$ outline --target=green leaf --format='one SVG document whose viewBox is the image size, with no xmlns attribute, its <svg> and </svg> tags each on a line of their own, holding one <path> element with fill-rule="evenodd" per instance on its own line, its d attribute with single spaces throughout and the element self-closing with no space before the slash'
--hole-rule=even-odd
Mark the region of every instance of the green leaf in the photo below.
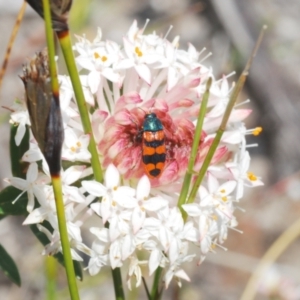
<svg viewBox="0 0 300 300">
<path fill-rule="evenodd" d="M 28 168 L 28 164 L 27 162 L 23 162 L 21 159 L 24 154 L 29 148 L 29 130 L 27 125 L 26 127 L 26 131 L 24 136 L 19 146 L 17 146 L 15 141 L 15 137 L 18 127 L 19 126 L 13 125 L 11 126 L 10 137 L 10 148 L 11 170 L 14 177 L 25 178 L 27 169 Z"/>
<path fill-rule="evenodd" d="M 0 192 L 0 216 L 3 215 L 27 215 L 28 213 L 26 208 L 27 206 L 28 199 L 27 192 L 23 193 L 23 194 L 18 200 L 15 204 L 12 204 L 13 200 L 15 200 L 22 192 L 22 191 L 12 186 L 8 186 Z"/>
<path fill-rule="evenodd" d="M 38 239 L 44 246 L 50 243 L 50 242 L 46 235 L 42 232 L 38 230 L 37 225 L 33 224 L 35 225 L 30 225 L 31 230 Z M 73 260 L 73 263 L 76 277 L 81 281 L 82 281 L 83 277 L 82 268 L 80 262 Z M 58 261 L 60 264 L 64 266 L 64 261 L 62 253 L 61 254 L 60 252 L 54 255 L 53 255 Z M 41 224 L 45 227 L 51 232 L 54 231 L 49 223 L 50 222 L 45 221 Z"/>
<path fill-rule="evenodd" d="M 14 261 L 0 243 L 0 267 L 6 276 L 13 282 L 17 285 L 19 286 L 21 285 L 21 281 L 18 269 Z"/>
</svg>

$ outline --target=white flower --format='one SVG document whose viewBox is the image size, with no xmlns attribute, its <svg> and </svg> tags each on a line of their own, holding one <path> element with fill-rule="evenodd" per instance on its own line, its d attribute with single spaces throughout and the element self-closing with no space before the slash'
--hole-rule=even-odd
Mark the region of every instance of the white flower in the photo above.
<svg viewBox="0 0 300 300">
<path fill-rule="evenodd" d="M 38 200 L 43 199 L 45 196 L 42 185 L 38 184 L 38 167 L 36 163 L 31 163 L 27 171 L 26 175 L 26 179 L 23 179 L 15 177 L 9 178 L 5 180 L 13 186 L 23 191 L 13 202 L 14 204 L 23 194 L 23 193 L 27 192 L 28 198 L 27 211 L 31 213 L 34 207 L 34 197 L 37 197 Z"/>
<path fill-rule="evenodd" d="M 78 136 L 75 132 L 75 131 L 68 127 L 65 131 L 65 138 L 63 146 L 62 157 L 63 159 L 71 161 L 89 161 L 91 157 L 91 155 L 87 148 L 88 148 L 90 137 L 87 135 L 80 135 Z"/>
</svg>

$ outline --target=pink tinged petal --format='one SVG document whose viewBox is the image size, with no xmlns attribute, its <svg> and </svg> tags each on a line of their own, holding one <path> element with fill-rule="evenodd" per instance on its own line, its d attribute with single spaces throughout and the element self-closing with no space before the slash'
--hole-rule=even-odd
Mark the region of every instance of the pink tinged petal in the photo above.
<svg viewBox="0 0 300 300">
<path fill-rule="evenodd" d="M 130 92 L 125 95 L 123 95 L 117 100 L 115 110 L 118 111 L 125 107 L 125 105 L 130 104 L 137 104 L 143 102 L 143 101 L 140 96 L 138 92 L 137 91 L 134 91 Z"/>
<path fill-rule="evenodd" d="M 109 114 L 108 113 L 108 112 L 98 109 L 93 113 L 92 118 L 93 122 L 98 122 L 100 124 L 105 121 Z"/>
<path fill-rule="evenodd" d="M 159 179 L 159 183 L 163 185 L 170 182 L 175 180 L 177 178 L 179 169 L 178 162 L 176 161 L 172 161 L 167 165 L 163 171 L 163 172 L 160 178 Z"/>
<path fill-rule="evenodd" d="M 93 71 L 88 74 L 88 85 L 90 89 L 92 94 L 95 94 L 97 92 L 99 85 L 101 81 L 101 77 L 100 73 L 96 71 Z"/>
<path fill-rule="evenodd" d="M 116 267 L 120 267 L 122 266 L 121 255 L 121 246 L 119 241 L 117 240 L 111 244 L 110 249 L 109 256 L 112 269 L 115 269 Z"/>
<path fill-rule="evenodd" d="M 132 220 L 131 220 L 133 228 L 133 232 L 135 235 L 142 226 L 146 217 L 146 215 L 145 211 L 141 210 L 140 207 L 137 207 L 133 210 L 132 215 Z"/>
<path fill-rule="evenodd" d="M 107 191 L 106 187 L 104 186 L 100 183 L 96 181 L 82 181 L 82 185 L 86 191 L 92 195 L 99 197 L 101 197 L 105 195 Z"/>
<path fill-rule="evenodd" d="M 118 112 L 114 115 L 115 122 L 116 121 L 118 124 L 123 125 L 129 125 L 134 123 L 131 115 L 128 110 L 122 110 Z"/>
<path fill-rule="evenodd" d="M 110 164 L 107 169 L 105 175 L 105 183 L 108 189 L 113 189 L 119 186 L 120 179 L 120 175 L 117 168 L 112 164 Z"/>
<path fill-rule="evenodd" d="M 151 72 L 148 66 L 144 64 L 134 65 L 136 71 L 141 78 L 149 85 L 151 84 Z"/>
<path fill-rule="evenodd" d="M 38 175 L 38 169 L 37 162 L 36 164 L 35 162 L 30 164 L 28 169 L 27 171 L 26 178 L 27 182 L 32 183 L 37 179 Z"/>
<path fill-rule="evenodd" d="M 178 77 L 178 72 L 176 68 L 174 67 L 169 67 L 168 70 L 168 86 L 167 91 L 170 91 L 177 83 L 179 78 Z"/>
<path fill-rule="evenodd" d="M 136 195 L 137 199 L 142 200 L 146 199 L 149 195 L 151 186 L 149 179 L 145 174 L 144 176 L 142 176 L 138 183 L 137 188 Z"/>
<path fill-rule="evenodd" d="M 228 122 L 230 123 L 233 122 L 237 122 L 241 121 L 245 119 L 251 114 L 252 110 L 250 109 L 234 109 L 231 114 Z"/>
<path fill-rule="evenodd" d="M 149 265 L 149 276 L 151 276 L 158 267 L 162 258 L 162 254 L 160 250 L 156 248 L 151 252 L 150 256 L 149 261 L 148 267 Z"/>
</svg>

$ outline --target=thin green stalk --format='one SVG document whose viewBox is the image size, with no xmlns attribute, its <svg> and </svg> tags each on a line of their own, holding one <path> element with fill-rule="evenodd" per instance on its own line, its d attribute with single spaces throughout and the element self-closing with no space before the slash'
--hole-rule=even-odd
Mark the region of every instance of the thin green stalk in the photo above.
<svg viewBox="0 0 300 300">
<path fill-rule="evenodd" d="M 52 183 L 54 192 L 58 223 L 63 254 L 65 267 L 67 276 L 70 295 L 72 300 L 79 300 L 79 296 L 71 253 L 69 239 L 67 229 L 65 214 L 64 202 L 63 201 L 62 186 L 60 174 L 55 175 L 51 174 Z M 55 59 L 55 48 L 54 44 L 52 27 L 51 18 L 51 10 L 49 0 L 43 0 L 43 10 L 45 22 L 46 34 L 48 50 L 49 60 L 49 66 L 51 78 L 51 82 L 53 97 L 59 98 L 59 86 L 57 77 L 57 73 Z"/>
<path fill-rule="evenodd" d="M 160 281 L 163 269 L 164 268 L 158 267 L 155 273 L 154 279 L 151 292 L 151 300 L 159 300 L 161 296 L 160 292 L 159 294 L 159 289 Z"/>
<path fill-rule="evenodd" d="M 90 136 L 89 150 L 92 156 L 91 161 L 95 179 L 99 182 L 103 182 L 103 174 L 97 150 L 95 141 L 92 130 L 89 114 L 83 92 L 75 61 L 69 32 L 68 30 L 66 31 L 62 31 L 57 33 L 62 50 L 64 56 L 73 87 L 75 95 L 81 118 L 83 126 L 84 132 Z"/>
<path fill-rule="evenodd" d="M 205 159 L 197 177 L 193 187 L 186 203 L 190 203 L 194 202 L 197 192 L 204 177 L 221 139 L 224 132 L 232 110 L 233 109 L 238 96 L 243 87 L 249 72 L 250 67 L 258 49 L 263 37 L 264 31 L 266 30 L 266 26 L 264 26 L 261 31 L 254 48 L 249 58 L 243 71 L 240 76 L 236 85 L 231 95 L 222 120 L 219 128 L 214 139 Z"/>
<path fill-rule="evenodd" d="M 151 300 L 151 296 L 145 279 L 142 275 L 142 280 L 144 287 L 148 300 Z"/>
<path fill-rule="evenodd" d="M 112 275 L 113 279 L 114 287 L 115 292 L 116 300 L 124 300 L 125 298 L 123 289 L 121 273 L 120 268 L 114 268 L 116 269 L 112 269 Z"/>
<path fill-rule="evenodd" d="M 61 177 L 56 177 L 52 176 L 52 182 L 55 198 L 56 209 L 57 213 L 60 236 L 63 253 L 65 267 L 67 275 L 68 283 L 70 294 L 72 300 L 80 300 L 79 296 L 75 274 L 74 269 L 70 248 L 69 238 L 67 230 L 65 214 L 65 210 L 63 200 L 62 188 Z"/>
<path fill-rule="evenodd" d="M 47 256 L 45 259 L 46 270 L 47 286 L 46 290 L 47 296 L 46 300 L 53 300 L 57 299 L 56 290 L 56 285 L 57 267 L 57 263 L 56 259 L 51 256 Z"/>
<path fill-rule="evenodd" d="M 199 112 L 197 123 L 195 130 L 195 134 L 191 151 L 191 153 L 186 174 L 185 175 L 182 187 L 177 206 L 178 206 L 181 211 L 182 214 L 184 219 L 186 219 L 186 212 L 182 209 L 182 205 L 185 204 L 189 189 L 193 173 L 193 169 L 197 155 L 200 139 L 201 137 L 205 114 L 207 109 L 207 105 L 209 97 L 209 92 L 212 82 L 212 78 L 209 78 L 206 85 L 206 89 L 202 100 Z"/>
<path fill-rule="evenodd" d="M 55 59 L 55 46 L 53 36 L 52 24 L 51 19 L 51 13 L 49 0 L 43 0 L 43 7 L 45 24 L 45 28 L 47 44 L 49 61 L 49 68 L 51 79 L 52 92 L 56 95 L 59 93 L 59 85 L 57 75 L 57 71 Z"/>
</svg>

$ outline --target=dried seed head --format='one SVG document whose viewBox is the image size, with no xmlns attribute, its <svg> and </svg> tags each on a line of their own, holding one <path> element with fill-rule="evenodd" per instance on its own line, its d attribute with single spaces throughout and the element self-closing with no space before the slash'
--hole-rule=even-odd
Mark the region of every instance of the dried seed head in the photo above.
<svg viewBox="0 0 300 300">
<path fill-rule="evenodd" d="M 68 19 L 68 15 L 72 5 L 72 0 L 50 0 L 51 11 L 52 21 L 53 30 L 56 31 L 63 31 L 68 29 L 68 25 L 67 23 Z M 42 0 L 26 0 L 31 7 L 43 18 L 43 5 Z"/>
<path fill-rule="evenodd" d="M 51 83 L 48 65 L 48 55 L 46 50 L 37 54 L 27 65 L 23 67 L 23 75 L 21 78 L 25 86 L 26 94 L 26 101 L 30 118 L 32 132 L 49 166 L 50 172 L 53 175 L 59 173 L 61 165 L 61 151 L 63 140 L 63 127 L 58 96 L 53 94 L 51 88 Z"/>
</svg>

